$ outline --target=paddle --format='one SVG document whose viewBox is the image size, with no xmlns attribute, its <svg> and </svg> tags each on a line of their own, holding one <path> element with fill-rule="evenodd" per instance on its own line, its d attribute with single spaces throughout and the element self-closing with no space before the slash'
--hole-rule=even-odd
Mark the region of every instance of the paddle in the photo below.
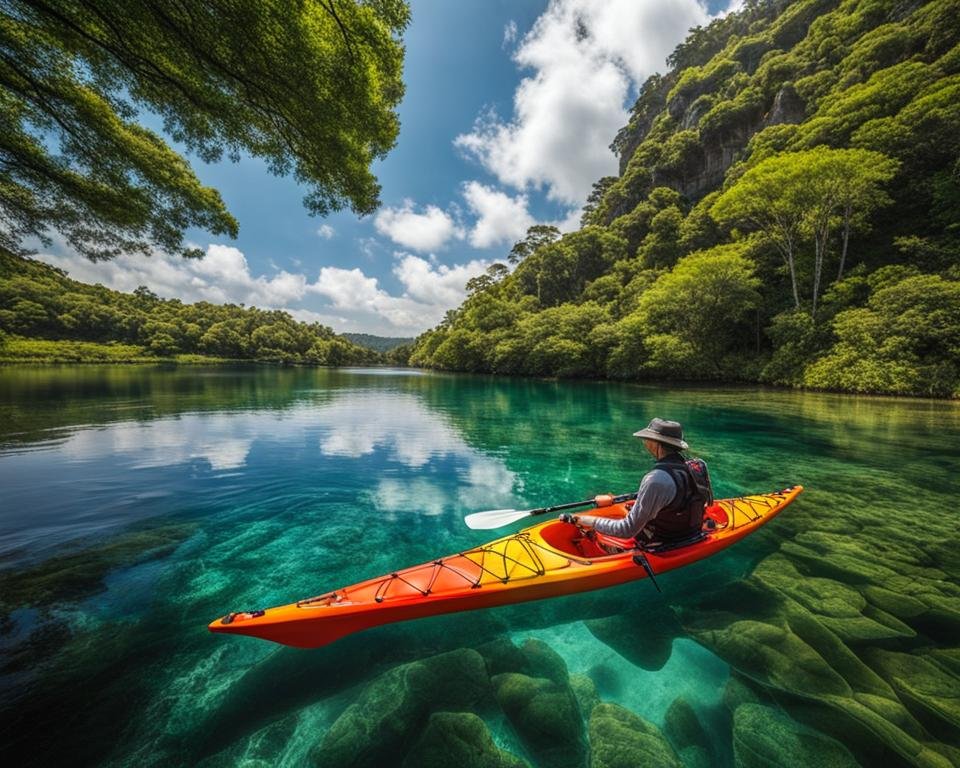
<svg viewBox="0 0 960 768">
<path fill-rule="evenodd" d="M 470 514 L 465 517 L 465 522 L 469 528 L 480 530 L 499 528 L 527 517 L 595 504 L 594 498 L 584 501 L 574 502 L 528 510 L 504 509 L 479 512 Z M 612 503 L 622 503 L 636 498 L 636 493 L 613 497 Z"/>
</svg>

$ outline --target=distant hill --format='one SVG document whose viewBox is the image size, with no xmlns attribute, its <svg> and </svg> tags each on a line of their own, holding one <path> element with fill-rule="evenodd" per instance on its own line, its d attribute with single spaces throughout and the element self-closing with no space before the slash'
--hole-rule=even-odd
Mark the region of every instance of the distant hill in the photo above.
<svg viewBox="0 0 960 768">
<path fill-rule="evenodd" d="M 340 335 L 355 344 L 379 352 L 384 353 L 403 345 L 409 344 L 413 342 L 414 338 L 394 337 L 383 337 L 374 335 L 359 333 L 344 333 Z"/>
</svg>

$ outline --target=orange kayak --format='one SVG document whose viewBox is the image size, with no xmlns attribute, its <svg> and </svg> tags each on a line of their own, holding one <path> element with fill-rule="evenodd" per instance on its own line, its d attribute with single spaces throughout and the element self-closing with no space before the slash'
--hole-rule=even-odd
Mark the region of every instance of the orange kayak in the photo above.
<svg viewBox="0 0 960 768">
<path fill-rule="evenodd" d="M 600 589 L 659 574 L 702 560 L 733 544 L 772 519 L 803 491 L 800 485 L 782 491 L 722 500 L 707 508 L 703 532 L 680 545 L 638 549 L 634 541 L 598 535 L 587 537 L 574 525 L 553 518 L 478 547 L 286 605 L 262 610 L 232 613 L 210 623 L 208 629 L 216 633 L 248 635 L 299 648 L 318 648 L 352 633 L 385 624 L 453 612 L 485 608 Z M 586 511 L 590 514 L 614 517 L 626 514 L 625 503 Z"/>
</svg>

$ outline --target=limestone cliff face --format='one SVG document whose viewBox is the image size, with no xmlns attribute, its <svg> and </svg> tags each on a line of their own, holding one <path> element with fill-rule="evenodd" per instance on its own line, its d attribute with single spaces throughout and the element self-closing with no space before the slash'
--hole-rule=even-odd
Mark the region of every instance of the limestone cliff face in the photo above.
<svg viewBox="0 0 960 768">
<path fill-rule="evenodd" d="M 797 123 L 801 122 L 806 116 L 806 106 L 804 102 L 796 91 L 792 83 L 786 83 L 780 88 L 775 97 L 772 105 L 763 122 L 764 126 Z"/>
<path fill-rule="evenodd" d="M 666 111 L 679 130 L 697 130 L 701 148 L 698 163 L 696 154 L 690 155 L 697 168 L 678 177 L 675 172 L 653 168 L 650 178 L 650 187 L 664 186 L 674 189 L 692 201 L 699 199 L 721 185 L 727 171 L 757 132 L 768 126 L 802 122 L 806 116 L 806 105 L 791 83 L 784 83 L 769 102 L 746 109 L 737 119 L 717 130 L 704 125 L 704 119 L 716 103 L 708 94 L 680 95 L 670 100 L 665 106 Z M 620 160 L 620 174 L 624 173 L 634 153 L 649 133 L 653 119 L 634 124 Z"/>
</svg>

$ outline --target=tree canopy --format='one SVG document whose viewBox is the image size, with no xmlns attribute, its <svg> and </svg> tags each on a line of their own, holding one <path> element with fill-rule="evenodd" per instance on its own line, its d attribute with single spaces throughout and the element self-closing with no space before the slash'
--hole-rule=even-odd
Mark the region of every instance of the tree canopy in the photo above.
<svg viewBox="0 0 960 768">
<path fill-rule="evenodd" d="M 69 279 L 61 271 L 40 262 L 8 253 L 0 246 L 0 337 L 9 334 L 8 344 L 24 346 L 23 354 L 0 350 L 0 358 L 13 359 L 36 356 L 83 361 L 103 358 L 133 360 L 147 356 L 203 355 L 221 358 L 332 365 L 382 362 L 379 352 L 359 347 L 321 324 L 297 322 L 287 312 L 204 302 L 185 304 L 178 300 L 163 300 L 143 285 L 129 295 L 99 285 L 91 286 Z"/>
<path fill-rule="evenodd" d="M 795 307 L 801 306 L 797 259 L 802 256 L 804 241 L 811 243 L 812 285 L 808 293 L 811 298 L 811 314 L 815 314 L 821 289 L 823 268 L 830 236 L 838 227 L 842 233 L 838 277 L 842 277 L 851 230 L 868 228 L 871 214 L 880 206 L 892 202 L 881 186 L 895 174 L 898 163 L 879 153 L 860 149 L 833 149 L 821 146 L 813 150 L 780 154 L 764 159 L 738 179 L 713 203 L 710 213 L 719 222 L 739 223 L 748 228 L 762 232 L 781 254 L 789 271 Z"/>
<path fill-rule="evenodd" d="M 306 187 L 305 205 L 310 213 L 323 215 L 346 206 L 363 215 L 377 208 L 379 187 L 369 165 L 393 147 L 400 127 L 394 109 L 403 95 L 401 35 L 410 13 L 404 0 L 206 0 L 202 2 L 87 0 L 7 0 L 0 13 L 0 245 L 21 252 L 25 238 L 58 231 L 70 245 L 91 259 L 108 259 L 122 252 L 149 252 L 152 248 L 192 256 L 200 255 L 183 247 L 183 230 L 194 225 L 215 234 L 237 235 L 238 225 L 215 190 L 201 184 L 183 156 L 138 121 L 145 112 L 159 116 L 168 135 L 207 162 L 248 153 L 264 160 L 272 174 L 291 175 Z"/>
</svg>

